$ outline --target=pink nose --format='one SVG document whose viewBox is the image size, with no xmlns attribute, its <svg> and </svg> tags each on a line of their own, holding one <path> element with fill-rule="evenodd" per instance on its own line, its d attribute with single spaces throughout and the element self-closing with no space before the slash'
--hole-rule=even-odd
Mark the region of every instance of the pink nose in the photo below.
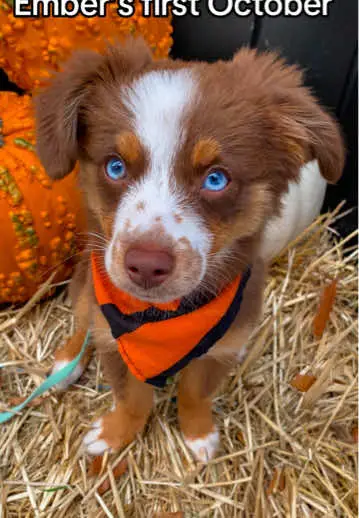
<svg viewBox="0 0 359 518">
<path fill-rule="evenodd" d="M 128 250 L 125 257 L 125 267 L 131 280 L 136 284 L 146 289 L 149 289 L 159 285 L 165 281 L 172 271 L 174 266 L 174 258 L 170 253 L 162 249 L 152 249 L 135 247 Z"/>
</svg>

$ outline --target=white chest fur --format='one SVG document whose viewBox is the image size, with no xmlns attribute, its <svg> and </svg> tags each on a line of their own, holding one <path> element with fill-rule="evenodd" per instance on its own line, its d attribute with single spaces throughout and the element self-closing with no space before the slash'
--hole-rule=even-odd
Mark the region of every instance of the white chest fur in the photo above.
<svg viewBox="0 0 359 518">
<path fill-rule="evenodd" d="M 281 216 L 271 219 L 268 223 L 265 230 L 264 237 L 261 248 L 261 256 L 267 261 L 272 259 L 281 252 L 281 250 L 293 240 L 310 225 L 320 212 L 323 202 L 327 185 L 325 179 L 321 176 L 318 163 L 315 159 L 302 167 L 300 173 L 300 181 L 297 183 L 290 183 L 288 192 L 283 196 L 283 207 Z"/>
</svg>

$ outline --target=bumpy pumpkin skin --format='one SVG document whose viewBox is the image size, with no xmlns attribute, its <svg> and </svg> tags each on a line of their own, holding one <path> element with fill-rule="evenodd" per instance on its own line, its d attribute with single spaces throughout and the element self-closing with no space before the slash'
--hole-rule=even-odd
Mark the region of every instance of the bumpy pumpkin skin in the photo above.
<svg viewBox="0 0 359 518">
<path fill-rule="evenodd" d="M 61 181 L 53 182 L 47 176 L 34 151 L 34 123 L 31 98 L 27 96 L 21 97 L 14 93 L 2 92 L 0 96 L 0 282 L 0 303 L 16 303 L 23 302 L 30 298 L 38 288 L 60 264 L 56 281 L 65 280 L 70 276 L 75 259 L 64 261 L 78 252 L 76 233 L 85 230 L 85 218 L 81 200 L 81 194 L 76 185 L 76 173 L 74 172 Z"/>
<path fill-rule="evenodd" d="M 159 58 L 166 57 L 172 43 L 171 35 L 172 29 L 170 18 L 143 18 L 141 5 L 139 0 L 135 0 L 134 6 L 136 10 L 133 16 L 129 18 L 121 18 L 116 12 L 118 8 L 117 2 L 107 5 L 107 16 L 103 18 L 99 17 L 87 18 L 81 15 L 71 18 L 15 18 L 12 13 L 12 0 L 0 0 L 0 67 L 6 71 L 12 81 L 25 90 L 33 90 L 45 84 L 50 74 L 54 71 L 58 71 L 62 63 L 68 59 L 72 51 L 84 48 L 96 50 L 100 52 L 105 48 L 107 42 L 122 41 L 130 35 L 142 35 L 152 49 L 155 57 Z"/>
</svg>

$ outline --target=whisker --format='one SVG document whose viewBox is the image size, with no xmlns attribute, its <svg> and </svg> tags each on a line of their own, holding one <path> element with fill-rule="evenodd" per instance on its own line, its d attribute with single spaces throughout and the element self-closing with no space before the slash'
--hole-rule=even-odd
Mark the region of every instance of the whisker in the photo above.
<svg viewBox="0 0 359 518">
<path fill-rule="evenodd" d="M 94 232 L 80 232 L 76 234 L 79 236 L 91 236 L 97 238 L 95 239 L 99 239 L 102 241 L 106 243 L 107 243 L 111 242 L 104 236 L 98 233 Z"/>
</svg>

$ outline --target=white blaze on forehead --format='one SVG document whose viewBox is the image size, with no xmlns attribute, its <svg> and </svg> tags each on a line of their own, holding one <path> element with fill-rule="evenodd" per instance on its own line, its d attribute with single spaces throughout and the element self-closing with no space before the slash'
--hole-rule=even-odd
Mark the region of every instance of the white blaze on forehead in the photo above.
<svg viewBox="0 0 359 518">
<path fill-rule="evenodd" d="M 175 240 L 185 237 L 203 256 L 209 248 L 209 239 L 202 222 L 196 211 L 185 205 L 185 194 L 177 185 L 172 166 L 186 136 L 185 119 L 196 97 L 196 81 L 189 70 L 176 70 L 174 71 L 153 71 L 141 77 L 123 91 L 122 100 L 130 112 L 133 119 L 133 128 L 145 150 L 148 161 L 147 168 L 141 180 L 131 187 L 123 198 L 118 209 L 115 224 L 115 234 L 123 229 L 128 220 L 131 225 L 130 230 L 136 229 L 141 232 L 149 230 L 159 217 L 168 234 Z"/>
<path fill-rule="evenodd" d="M 185 130 L 183 126 L 184 118 L 190 106 L 196 90 L 196 83 L 189 70 L 177 70 L 175 71 L 153 71 L 143 76 L 126 89 L 122 100 L 130 111 L 134 119 L 135 130 L 142 143 L 150 153 L 150 172 L 161 177 L 163 172 L 169 170 L 174 156 L 185 136 Z"/>
</svg>

